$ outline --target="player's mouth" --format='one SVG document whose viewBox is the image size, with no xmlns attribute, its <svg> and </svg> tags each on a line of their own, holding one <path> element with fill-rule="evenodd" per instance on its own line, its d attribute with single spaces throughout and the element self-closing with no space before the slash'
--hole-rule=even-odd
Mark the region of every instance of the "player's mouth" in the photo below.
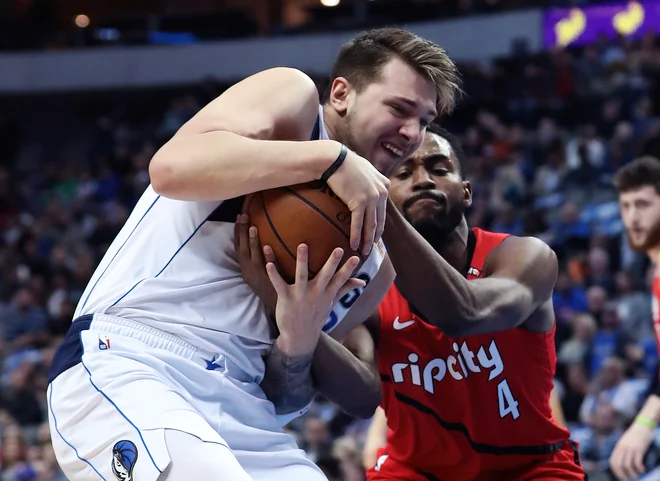
<svg viewBox="0 0 660 481">
<path fill-rule="evenodd" d="M 427 208 L 425 207 L 441 208 L 445 206 L 447 201 L 445 197 L 436 193 L 428 191 L 430 192 L 423 192 L 413 197 L 408 199 L 405 203 L 403 207 L 404 209 L 408 209 L 413 206 L 416 208 Z"/>
<path fill-rule="evenodd" d="M 402 158 L 404 154 L 404 150 L 400 148 L 389 142 L 382 142 L 381 145 L 390 155 L 396 159 L 398 159 Z"/>
<path fill-rule="evenodd" d="M 629 230 L 629 234 L 631 237 L 638 238 L 643 237 L 644 235 L 644 230 L 642 229 L 636 228 L 632 228 Z"/>
</svg>

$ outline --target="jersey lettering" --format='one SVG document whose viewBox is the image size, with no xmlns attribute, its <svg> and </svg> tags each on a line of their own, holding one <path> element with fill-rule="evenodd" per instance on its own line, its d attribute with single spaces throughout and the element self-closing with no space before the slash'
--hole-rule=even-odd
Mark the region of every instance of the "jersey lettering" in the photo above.
<svg viewBox="0 0 660 481">
<path fill-rule="evenodd" d="M 413 352 L 408 355 L 407 362 L 395 363 L 391 366 L 392 377 L 394 383 L 402 383 L 408 381 L 414 385 L 422 387 L 425 391 L 431 394 L 435 393 L 436 383 L 442 382 L 447 375 L 457 381 L 462 381 L 471 375 L 481 373 L 483 369 L 488 372 L 488 378 L 489 382 L 501 376 L 504 371 L 504 364 L 496 344 L 493 339 L 486 350 L 484 346 L 480 346 L 476 355 L 464 340 L 460 346 L 457 342 L 453 343 L 452 347 L 456 355 L 450 355 L 445 358 L 434 358 L 421 367 L 418 363 L 420 358 L 418 353 Z M 497 385 L 498 399 L 501 416 L 511 414 L 515 420 L 519 415 L 517 407 L 518 403 L 513 396 L 505 378 Z"/>
<path fill-rule="evenodd" d="M 503 379 L 497 386 L 498 397 L 499 413 L 500 417 L 503 418 L 508 415 L 512 416 L 514 420 L 518 419 L 520 415 L 518 408 L 518 401 L 513 396 L 506 379 Z"/>
<path fill-rule="evenodd" d="M 355 289 L 341 298 L 339 302 L 343 307 L 347 309 L 351 308 L 360 296 L 370 281 L 370 277 L 365 273 L 361 273 L 356 276 L 356 278 L 365 281 L 365 287 Z"/>
<path fill-rule="evenodd" d="M 343 296 L 339 301 L 340 307 L 346 310 L 350 309 L 357 300 L 362 294 L 364 290 L 371 280 L 369 274 L 363 272 L 354 277 L 365 281 L 365 287 L 357 288 Z M 331 331 L 337 324 L 339 320 L 339 317 L 336 306 L 330 313 L 323 327 L 323 331 L 326 332 Z"/>
</svg>

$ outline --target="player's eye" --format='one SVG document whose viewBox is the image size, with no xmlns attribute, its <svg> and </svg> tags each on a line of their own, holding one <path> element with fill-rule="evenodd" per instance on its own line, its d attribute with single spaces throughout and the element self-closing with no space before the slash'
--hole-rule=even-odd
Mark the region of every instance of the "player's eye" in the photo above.
<svg viewBox="0 0 660 481">
<path fill-rule="evenodd" d="M 405 108 L 395 104 L 394 103 L 391 107 L 392 112 L 397 116 L 402 117 L 406 115 L 406 111 Z"/>
<path fill-rule="evenodd" d="M 432 170 L 433 175 L 439 176 L 443 176 L 449 174 L 449 171 L 446 169 L 441 168 L 437 168 Z"/>
<path fill-rule="evenodd" d="M 400 172 L 394 176 L 399 180 L 404 180 L 410 177 L 410 172 L 404 171 Z"/>
</svg>

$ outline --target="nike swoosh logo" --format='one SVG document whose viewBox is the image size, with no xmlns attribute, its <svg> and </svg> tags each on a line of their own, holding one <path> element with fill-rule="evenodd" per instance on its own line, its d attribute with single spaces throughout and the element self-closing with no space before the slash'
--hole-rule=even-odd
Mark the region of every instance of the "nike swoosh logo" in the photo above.
<svg viewBox="0 0 660 481">
<path fill-rule="evenodd" d="M 410 326 L 415 323 L 415 320 L 411 320 L 404 322 L 399 322 L 399 317 L 397 316 L 393 322 L 393 326 L 395 330 L 400 330 L 404 329 L 409 326 Z"/>
</svg>

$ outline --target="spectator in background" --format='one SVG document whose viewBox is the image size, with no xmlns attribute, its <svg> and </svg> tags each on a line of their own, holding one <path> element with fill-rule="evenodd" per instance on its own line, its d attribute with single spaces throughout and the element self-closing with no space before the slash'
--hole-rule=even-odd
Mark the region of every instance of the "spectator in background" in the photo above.
<svg viewBox="0 0 660 481">
<path fill-rule="evenodd" d="M 553 293 L 553 305 L 558 318 L 562 321 L 567 321 L 575 313 L 585 312 L 588 310 L 587 295 L 584 289 L 573 281 L 566 270 L 561 270 L 559 274 L 555 289 Z"/>
<path fill-rule="evenodd" d="M 618 426 L 624 425 L 633 418 L 638 408 L 639 391 L 636 386 L 626 379 L 626 370 L 625 361 L 616 357 L 608 357 L 602 364 L 598 373 L 592 384 L 591 388 L 580 409 L 580 421 L 587 425 L 593 425 L 599 404 L 610 404 L 617 417 Z"/>
<path fill-rule="evenodd" d="M 574 202 L 568 202 L 562 207 L 561 218 L 553 227 L 555 234 L 555 243 L 567 248 L 580 249 L 584 248 L 590 235 L 590 226 L 579 218 L 579 208 Z"/>
<path fill-rule="evenodd" d="M 37 381 L 37 365 L 29 362 L 23 362 L 20 366 L 11 373 L 11 378 L 9 386 L 3 389 L 0 395 L 0 408 L 5 409 L 9 414 L 13 418 L 22 426 L 33 426 L 42 423 L 45 419 L 41 404 L 41 398 L 36 396 L 35 384 Z"/>
<path fill-rule="evenodd" d="M 579 439 L 580 443 L 579 445 L 581 460 L 584 467 L 590 474 L 589 479 L 597 481 L 610 481 L 609 470 L 609 458 L 622 432 L 618 425 L 616 412 L 611 404 L 604 402 L 598 404 L 596 408 L 592 423 L 583 435 Z"/>
<path fill-rule="evenodd" d="M 3 340 L 14 350 L 22 349 L 39 346 L 44 344 L 47 338 L 47 318 L 42 308 L 36 305 L 33 294 L 27 289 L 23 288 L 18 291 L 14 297 L 13 301 L 4 323 L 4 331 Z"/>
<path fill-rule="evenodd" d="M 622 328 L 627 332 L 633 334 L 638 340 L 648 339 L 655 340 L 653 331 L 651 313 L 651 300 L 649 295 L 638 289 L 636 280 L 629 272 L 621 271 L 616 274 L 615 281 L 615 291 L 617 306 L 617 312 L 620 319 Z"/>
<path fill-rule="evenodd" d="M 597 331 L 597 325 L 595 319 L 590 314 L 584 313 L 578 313 L 573 316 L 571 324 L 573 333 L 571 337 L 561 345 L 558 355 L 558 362 L 567 365 L 577 364 L 585 366 L 586 365 L 591 344 Z"/>
<path fill-rule="evenodd" d="M 596 318 L 599 325 L 599 329 L 592 341 L 588 354 L 588 371 L 591 377 L 597 373 L 607 358 L 613 356 L 630 361 L 636 362 L 641 360 L 639 352 L 634 349 L 636 342 L 630 335 L 621 329 L 616 304 L 610 302 L 604 305 L 601 311 L 592 310 L 592 313 Z M 593 289 L 599 289 L 598 293 L 605 299 L 605 294 L 603 289 L 597 286 L 591 288 L 589 292 L 594 292 Z"/>
<path fill-rule="evenodd" d="M 305 450 L 307 454 L 312 461 L 329 456 L 332 452 L 332 442 L 328 427 L 322 418 L 309 415 L 305 420 L 302 440 L 300 444 L 301 449 Z"/>
<path fill-rule="evenodd" d="M 601 247 L 592 247 L 589 251 L 587 260 L 588 264 L 588 269 L 587 286 L 600 286 L 606 291 L 608 295 L 614 293 L 614 281 L 609 270 L 610 266 L 610 260 L 607 251 Z"/>
</svg>

